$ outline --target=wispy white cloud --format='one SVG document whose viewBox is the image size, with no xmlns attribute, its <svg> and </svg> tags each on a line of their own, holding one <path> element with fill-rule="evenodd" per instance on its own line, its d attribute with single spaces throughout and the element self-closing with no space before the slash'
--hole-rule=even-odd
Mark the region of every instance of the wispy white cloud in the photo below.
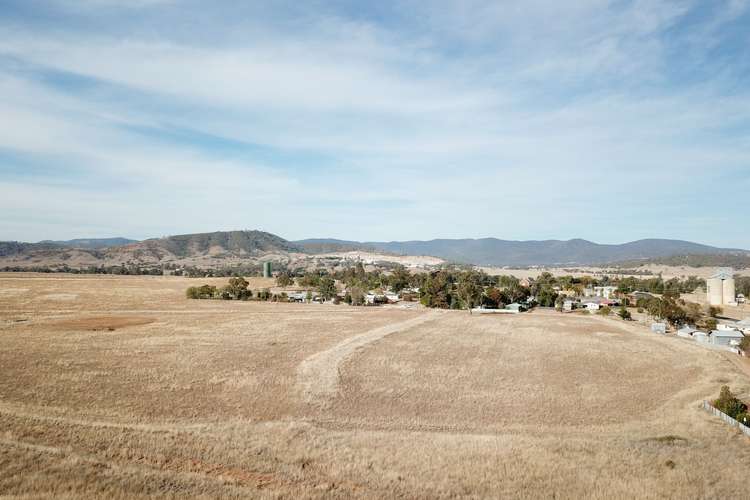
<svg viewBox="0 0 750 500">
<path fill-rule="evenodd" d="M 573 4 L 537 0 L 505 3 L 459 2 L 401 4 L 400 16 L 356 15 L 342 7 L 253 9 L 247 20 L 224 9 L 142 2 L 137 6 L 164 29 L 149 33 L 141 14 L 131 15 L 106 2 L 62 6 L 71 24 L 45 30 L 25 15 L 0 17 L 0 28 L 10 35 L 0 39 L 0 151 L 28 157 L 20 167 L 7 160 L 0 171 L 3 192 L 14 192 L 0 201 L 7 238 L 32 239 L 69 237 L 79 233 L 145 235 L 260 226 L 288 237 L 324 236 L 381 239 L 495 235 L 510 238 L 583 237 L 613 242 L 650 236 L 679 237 L 750 248 L 747 237 L 707 230 L 710 222 L 730 229 L 736 222 L 722 213 L 707 219 L 701 203 L 714 183 L 730 181 L 728 204 L 741 211 L 739 187 L 748 183 L 750 94 L 736 85 L 745 78 L 740 66 L 681 80 L 673 52 L 685 44 L 706 43 L 732 43 L 712 26 L 735 22 L 746 14 L 746 2 L 730 2 L 702 13 L 697 2 L 587 0 Z M 85 18 L 88 28 L 99 18 L 100 27 L 84 30 L 73 21 Z M 690 64 L 700 68 L 707 53 L 696 53 Z M 45 203 L 29 202 L 34 191 L 45 193 Z M 196 37 L 185 37 L 185 25 L 195 26 Z M 670 220 L 656 222 L 655 213 L 667 214 Z M 227 24 L 199 23 L 224 18 Z"/>
</svg>

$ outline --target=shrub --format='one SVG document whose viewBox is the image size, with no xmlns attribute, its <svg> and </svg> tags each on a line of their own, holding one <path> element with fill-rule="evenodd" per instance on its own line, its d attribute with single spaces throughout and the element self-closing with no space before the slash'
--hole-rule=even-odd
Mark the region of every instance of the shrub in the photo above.
<svg viewBox="0 0 750 500">
<path fill-rule="evenodd" d="M 748 407 L 744 403 L 733 395 L 728 386 L 722 386 L 719 397 L 713 402 L 713 406 L 724 413 L 735 419 L 739 416 L 746 413 Z"/>
<path fill-rule="evenodd" d="M 745 336 L 741 341 L 739 345 L 739 347 L 742 351 L 746 353 L 750 353 L 750 336 Z"/>
<path fill-rule="evenodd" d="M 750 427 L 750 414 L 746 411 L 741 413 L 734 417 L 735 419 L 736 420 L 746 426 Z"/>
<path fill-rule="evenodd" d="M 611 308 L 608 306 L 603 306 L 605 307 L 601 307 L 597 312 L 597 314 L 604 316 L 609 316 L 611 313 Z"/>
<path fill-rule="evenodd" d="M 709 319 L 704 319 L 701 324 L 702 329 L 709 331 L 709 332 L 716 329 L 718 325 L 718 321 L 717 320 L 712 318 L 707 318 Z"/>
<path fill-rule="evenodd" d="M 618 312 L 618 316 L 624 320 L 628 321 L 632 319 L 632 314 L 625 307 L 621 307 L 619 311 Z"/>
<path fill-rule="evenodd" d="M 721 307 L 713 306 L 709 306 L 707 309 L 707 313 L 711 318 L 715 318 L 723 313 L 723 309 Z"/>
</svg>

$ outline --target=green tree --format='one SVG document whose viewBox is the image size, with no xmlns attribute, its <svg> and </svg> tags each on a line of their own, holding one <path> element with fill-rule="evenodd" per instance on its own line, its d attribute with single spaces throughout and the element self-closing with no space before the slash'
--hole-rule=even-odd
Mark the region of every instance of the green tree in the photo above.
<svg viewBox="0 0 750 500">
<path fill-rule="evenodd" d="M 252 293 L 248 289 L 249 283 L 242 277 L 235 277 L 230 279 L 227 287 L 227 291 L 231 296 L 234 300 L 246 300 L 251 297 Z"/>
<path fill-rule="evenodd" d="M 397 266 L 399 267 L 395 268 L 389 279 L 391 289 L 394 293 L 398 293 L 404 289 L 410 287 L 411 276 L 408 270 L 401 266 Z"/>
<path fill-rule="evenodd" d="M 719 410 L 733 418 L 735 418 L 741 414 L 746 413 L 747 407 L 742 401 L 735 397 L 733 393 L 730 390 L 728 386 L 722 386 L 720 393 L 719 398 L 713 402 L 713 406 Z"/>
<path fill-rule="evenodd" d="M 558 298 L 558 294 L 550 285 L 544 285 L 540 287 L 536 296 L 538 304 L 544 307 L 554 307 Z"/>
<path fill-rule="evenodd" d="M 632 315 L 628 309 L 623 306 L 623 307 L 620 308 L 618 312 L 618 316 L 622 319 L 628 321 L 632 319 Z"/>
<path fill-rule="evenodd" d="M 278 275 L 276 280 L 279 287 L 286 287 L 290 286 L 294 284 L 294 278 L 289 271 L 284 271 Z"/>
<path fill-rule="evenodd" d="M 350 300 L 352 305 L 356 306 L 360 306 L 364 305 L 365 301 L 365 295 L 363 290 L 359 287 L 352 287 L 349 292 Z"/>
<path fill-rule="evenodd" d="M 335 284 L 335 280 L 329 276 L 322 276 L 319 282 L 318 291 L 320 295 L 323 300 L 327 301 L 335 297 L 337 292 Z"/>
<path fill-rule="evenodd" d="M 473 271 L 469 271 L 464 273 L 459 277 L 457 285 L 457 293 L 464 307 L 471 313 L 471 309 L 480 303 L 482 297 L 483 289 L 481 285 L 481 276 L 477 273 Z"/>
<path fill-rule="evenodd" d="M 420 289 L 420 300 L 425 307 L 440 308 L 448 308 L 452 302 L 451 299 L 452 284 L 450 276 L 447 271 L 440 270 L 430 274 Z"/>
</svg>

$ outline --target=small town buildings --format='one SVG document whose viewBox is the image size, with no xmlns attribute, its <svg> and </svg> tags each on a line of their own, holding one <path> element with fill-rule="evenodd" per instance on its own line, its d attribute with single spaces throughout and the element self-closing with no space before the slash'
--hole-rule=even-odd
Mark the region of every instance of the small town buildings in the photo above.
<svg viewBox="0 0 750 500">
<path fill-rule="evenodd" d="M 741 321 L 740 321 L 734 325 L 734 326 L 745 334 L 750 336 L 750 318 L 747 318 Z"/>
<path fill-rule="evenodd" d="M 566 311 L 573 311 L 576 307 L 577 303 L 573 300 L 565 300 L 563 303 L 563 310 Z"/>
<path fill-rule="evenodd" d="M 516 313 L 518 313 L 526 311 L 527 309 L 524 305 L 516 303 L 514 303 L 505 307 L 505 310 L 510 311 Z"/>
<path fill-rule="evenodd" d="M 740 342 L 745 336 L 737 330 L 731 329 L 716 329 L 711 332 L 710 339 L 710 343 L 717 346 L 734 347 L 738 346 Z"/>
</svg>

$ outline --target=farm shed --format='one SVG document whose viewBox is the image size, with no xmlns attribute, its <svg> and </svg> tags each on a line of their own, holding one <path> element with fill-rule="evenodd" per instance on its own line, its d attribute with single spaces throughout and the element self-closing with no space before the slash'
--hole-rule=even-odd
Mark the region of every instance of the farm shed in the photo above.
<svg viewBox="0 0 750 500">
<path fill-rule="evenodd" d="M 693 333 L 693 338 L 696 342 L 701 343 L 707 343 L 709 342 L 709 338 L 707 333 L 701 331 L 697 331 Z"/>
<path fill-rule="evenodd" d="M 718 329 L 711 332 L 710 341 L 712 345 L 732 347 L 737 346 L 744 336 L 742 333 L 736 330 L 730 330 Z"/>
<path fill-rule="evenodd" d="M 684 338 L 693 339 L 694 334 L 699 331 L 697 329 L 687 326 L 684 327 L 678 330 L 677 335 Z"/>
<path fill-rule="evenodd" d="M 651 326 L 651 331 L 655 333 L 662 334 L 666 334 L 667 325 L 664 323 L 653 323 Z"/>
</svg>

